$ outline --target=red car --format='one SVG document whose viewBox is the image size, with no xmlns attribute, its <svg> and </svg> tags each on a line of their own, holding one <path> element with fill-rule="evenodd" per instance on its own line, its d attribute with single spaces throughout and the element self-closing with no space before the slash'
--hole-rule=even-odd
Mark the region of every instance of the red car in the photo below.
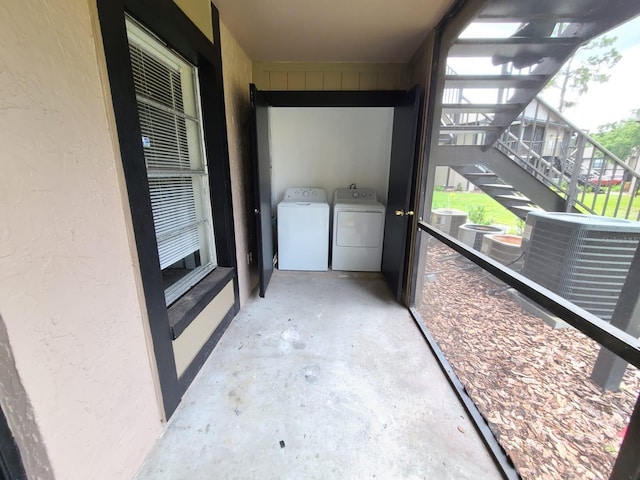
<svg viewBox="0 0 640 480">
<path fill-rule="evenodd" d="M 624 176 L 624 170 L 620 170 L 615 172 L 603 172 L 601 177 L 599 174 L 594 174 L 590 175 L 587 182 L 591 185 L 597 187 L 605 187 L 617 185 L 622 183 Z"/>
</svg>

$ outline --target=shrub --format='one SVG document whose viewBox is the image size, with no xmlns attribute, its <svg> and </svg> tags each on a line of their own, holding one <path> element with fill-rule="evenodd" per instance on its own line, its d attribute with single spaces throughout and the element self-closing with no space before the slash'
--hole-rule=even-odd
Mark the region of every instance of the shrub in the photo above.
<svg viewBox="0 0 640 480">
<path fill-rule="evenodd" d="M 482 225 L 490 225 L 493 221 L 493 219 L 488 217 L 488 215 L 485 206 L 478 206 L 470 207 L 468 211 L 468 217 L 471 223 Z"/>
</svg>

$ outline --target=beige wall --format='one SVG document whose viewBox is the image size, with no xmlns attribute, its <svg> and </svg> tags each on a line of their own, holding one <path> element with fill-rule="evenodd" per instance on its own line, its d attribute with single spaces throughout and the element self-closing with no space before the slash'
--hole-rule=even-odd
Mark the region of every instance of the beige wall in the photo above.
<svg viewBox="0 0 640 480">
<path fill-rule="evenodd" d="M 174 0 L 174 2 L 206 36 L 213 44 L 213 32 L 211 10 L 211 2 L 208 0 Z"/>
<path fill-rule="evenodd" d="M 271 63 L 253 62 L 253 81 L 258 89 L 265 90 L 392 90 L 396 89 L 403 90 L 407 88 L 408 68 L 406 64 L 394 63 L 386 64 L 348 63 L 301 63 L 275 62 Z"/>
<path fill-rule="evenodd" d="M 141 307 L 137 261 L 132 248 L 131 226 L 119 155 L 114 145 L 115 134 L 110 120 L 111 102 L 101 84 L 100 70 L 104 68 L 103 54 L 96 41 L 94 2 L 83 0 L 26 0 L 0 3 L 0 131 L 2 135 L 2 173 L 0 181 L 0 309 L 15 362 L 15 369 L 26 393 L 55 477 L 66 480 L 131 478 L 161 431 L 161 414 L 157 401 L 146 339 L 146 315 Z M 10 411 L 8 420 L 11 426 L 23 421 L 20 412 Z M 21 438 L 21 451 L 29 451 L 31 439 Z"/>
<path fill-rule="evenodd" d="M 242 306 L 258 282 L 256 252 L 251 251 L 251 245 L 255 244 L 256 237 L 254 223 L 253 204 L 250 149 L 250 134 L 249 130 L 250 120 L 249 85 L 252 80 L 252 63 L 226 27 L 221 22 L 221 42 L 227 128 L 235 229 L 240 300 Z"/>
<path fill-rule="evenodd" d="M 258 282 L 256 255 L 250 248 L 255 241 L 255 234 L 252 195 L 249 125 L 249 85 L 252 81 L 252 63 L 225 25 L 222 18 L 220 28 L 225 102 L 232 194 L 240 304 L 244 304 Z M 173 0 L 205 34 L 213 42 L 213 33 L 211 21 L 211 5 L 209 0 Z"/>
<path fill-rule="evenodd" d="M 227 313 L 233 306 L 235 297 L 234 296 L 233 282 L 231 280 L 222 290 L 172 343 L 173 345 L 175 363 L 178 376 L 183 374 L 222 321 Z"/>
</svg>

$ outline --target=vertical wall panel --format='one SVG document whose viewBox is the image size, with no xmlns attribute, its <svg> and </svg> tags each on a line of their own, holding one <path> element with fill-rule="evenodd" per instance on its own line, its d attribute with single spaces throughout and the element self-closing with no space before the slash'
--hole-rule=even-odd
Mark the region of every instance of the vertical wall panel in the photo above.
<svg viewBox="0 0 640 480">
<path fill-rule="evenodd" d="M 413 87 L 416 84 L 409 81 L 409 75 L 408 70 L 401 70 L 396 73 L 396 90 L 401 88 L 406 89 Z"/>
<path fill-rule="evenodd" d="M 253 82 L 259 90 L 270 90 L 270 77 L 269 72 L 261 71 L 254 75 L 252 80 Z"/>
<path fill-rule="evenodd" d="M 342 84 L 342 73 L 337 71 L 332 71 L 330 72 L 324 72 L 324 90 L 330 90 L 332 91 L 341 90 Z"/>
<path fill-rule="evenodd" d="M 408 74 L 408 64 L 383 63 L 379 64 L 363 63 L 328 63 L 276 62 L 253 62 L 253 80 L 260 90 L 294 90 L 298 91 L 309 90 L 405 90 L 411 86 L 407 84 Z"/>
<path fill-rule="evenodd" d="M 287 90 L 287 72 L 269 72 L 269 90 Z"/>
<path fill-rule="evenodd" d="M 342 72 L 342 79 L 341 90 L 360 90 L 360 75 L 358 71 L 354 71 L 352 72 Z"/>
<path fill-rule="evenodd" d="M 323 72 L 306 72 L 305 75 L 306 80 L 305 83 L 305 90 L 314 90 L 316 91 L 324 89 L 324 76 Z"/>
<path fill-rule="evenodd" d="M 298 91 L 301 90 L 305 90 L 305 72 L 296 72 L 298 71 L 293 72 L 289 71 L 291 72 L 287 72 L 287 90 L 294 90 Z"/>
<path fill-rule="evenodd" d="M 398 76 L 397 72 L 379 72 L 377 80 L 377 88 L 381 90 L 392 90 L 398 88 Z"/>
<path fill-rule="evenodd" d="M 378 72 L 359 72 L 359 90 L 377 90 L 377 84 Z"/>
</svg>

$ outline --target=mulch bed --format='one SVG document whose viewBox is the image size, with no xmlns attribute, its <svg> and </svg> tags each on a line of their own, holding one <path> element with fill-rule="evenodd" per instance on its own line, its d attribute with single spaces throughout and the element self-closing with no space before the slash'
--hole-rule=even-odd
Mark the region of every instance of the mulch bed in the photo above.
<svg viewBox="0 0 640 480">
<path fill-rule="evenodd" d="M 420 313 L 451 365 L 523 479 L 605 479 L 609 477 L 627 424 L 640 390 L 640 370 L 628 366 L 620 392 L 604 391 L 590 380 L 590 375 L 600 348 L 598 344 L 572 328 L 553 329 L 537 317 L 526 313 L 506 290 L 483 271 L 460 257 L 443 245 L 429 245 L 426 273 L 436 272 L 425 285 Z"/>
</svg>

